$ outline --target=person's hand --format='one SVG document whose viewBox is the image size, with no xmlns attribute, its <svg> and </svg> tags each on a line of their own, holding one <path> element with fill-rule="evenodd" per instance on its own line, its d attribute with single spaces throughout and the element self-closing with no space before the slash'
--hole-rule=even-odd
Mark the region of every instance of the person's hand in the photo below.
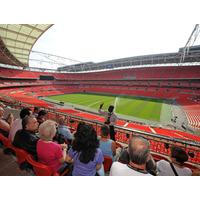
<svg viewBox="0 0 200 200">
<path fill-rule="evenodd" d="M 62 149 L 65 150 L 69 147 L 68 146 L 66 143 L 62 143 L 64 144 L 61 144 Z"/>
<path fill-rule="evenodd" d="M 11 112 L 8 116 L 6 121 L 10 124 L 14 121 L 14 117 L 12 113 Z"/>
</svg>

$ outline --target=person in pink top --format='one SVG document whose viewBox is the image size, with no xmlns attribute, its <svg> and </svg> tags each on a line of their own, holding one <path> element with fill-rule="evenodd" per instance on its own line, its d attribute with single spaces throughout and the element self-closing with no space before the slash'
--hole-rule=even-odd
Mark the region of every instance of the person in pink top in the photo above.
<svg viewBox="0 0 200 200">
<path fill-rule="evenodd" d="M 39 132 L 40 138 L 38 142 L 37 143 L 37 151 L 38 161 L 50 167 L 54 172 L 63 171 L 67 166 L 66 162 L 65 164 L 66 156 L 67 144 L 58 144 L 52 141 L 56 133 L 56 129 L 57 125 L 55 121 L 49 120 L 48 120 L 44 122 L 39 126 Z"/>
</svg>

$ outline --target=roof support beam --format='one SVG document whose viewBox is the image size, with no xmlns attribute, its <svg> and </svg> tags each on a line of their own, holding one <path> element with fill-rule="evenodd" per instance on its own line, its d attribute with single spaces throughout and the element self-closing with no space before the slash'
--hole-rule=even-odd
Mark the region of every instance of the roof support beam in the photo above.
<svg viewBox="0 0 200 200">
<path fill-rule="evenodd" d="M 5 37 L 0 37 L 5 40 L 9 40 L 14 42 L 18 42 L 24 44 L 31 45 L 32 47 L 32 43 L 27 42 L 18 40 Z"/>
<path fill-rule="evenodd" d="M 9 45 L 5 45 L 9 48 L 12 48 L 21 50 L 25 50 L 30 51 L 30 49 L 27 49 L 14 46 Z"/>
<path fill-rule="evenodd" d="M 34 29 L 40 32 L 41 32 L 45 31 L 34 26 L 27 24 L 23 24 L 23 26 L 25 26 L 31 29 Z"/>
<path fill-rule="evenodd" d="M 29 38 L 34 39 L 34 40 L 38 38 L 37 37 L 31 36 L 30 35 L 19 32 L 12 30 L 1 27 L 0 26 L 0 30 L 4 30 L 4 31 L 13 33 L 19 35 Z"/>
</svg>

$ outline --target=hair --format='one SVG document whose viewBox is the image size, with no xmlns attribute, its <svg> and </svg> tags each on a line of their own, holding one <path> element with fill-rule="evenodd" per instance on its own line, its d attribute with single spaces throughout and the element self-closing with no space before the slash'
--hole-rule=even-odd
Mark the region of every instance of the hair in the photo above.
<svg viewBox="0 0 200 200">
<path fill-rule="evenodd" d="M 130 139 L 129 143 L 128 154 L 129 152 L 130 161 L 134 163 L 139 165 L 146 164 L 148 157 L 150 152 L 149 147 L 150 146 L 148 141 L 145 139 L 139 136 L 134 136 Z"/>
<path fill-rule="evenodd" d="M 127 148 L 121 151 L 123 152 L 120 153 L 119 160 L 118 161 L 124 164 L 128 164 L 130 160 L 129 153 L 128 154 L 128 149 Z"/>
<path fill-rule="evenodd" d="M 36 118 L 35 117 L 34 115 L 26 115 L 22 120 L 22 129 L 25 130 L 27 125 L 28 124 L 30 119 L 32 118 Z"/>
<path fill-rule="evenodd" d="M 188 156 L 186 152 L 182 149 L 180 147 L 172 146 L 171 149 L 171 157 L 174 158 L 175 158 L 175 159 L 178 163 L 182 164 L 187 161 L 188 161 Z"/>
<path fill-rule="evenodd" d="M 20 118 L 22 119 L 26 117 L 27 116 L 31 115 L 31 111 L 32 112 L 30 108 L 23 108 L 20 112 Z"/>
<path fill-rule="evenodd" d="M 80 153 L 79 160 L 83 163 L 87 164 L 88 162 L 93 161 L 95 156 L 96 150 L 99 146 L 99 141 L 98 141 L 96 132 L 94 128 L 90 125 L 82 124 L 77 130 L 76 134 L 74 135 L 75 137 L 75 139 L 72 145 L 72 149 Z"/>
<path fill-rule="evenodd" d="M 85 125 L 86 125 L 86 123 L 82 121 L 80 121 L 77 126 L 77 131 L 75 132 L 78 132 L 81 127 Z"/>
<path fill-rule="evenodd" d="M 34 112 L 37 111 L 39 111 L 39 107 L 34 107 Z"/>
<path fill-rule="evenodd" d="M 111 104 L 108 108 L 108 112 L 112 113 L 114 109 L 114 106 L 112 105 Z"/>
<path fill-rule="evenodd" d="M 65 118 L 66 117 L 63 116 L 59 117 L 58 122 L 60 125 L 64 125 L 65 123 Z"/>
<path fill-rule="evenodd" d="M 43 116 L 47 114 L 47 111 L 45 110 L 40 110 L 38 114 L 38 117 Z"/>
<path fill-rule="evenodd" d="M 106 125 L 102 125 L 101 128 L 101 136 L 103 137 L 107 137 L 109 134 L 109 127 Z"/>
<path fill-rule="evenodd" d="M 57 125 L 55 121 L 50 120 L 46 120 L 46 121 L 42 123 L 39 127 L 39 131 L 38 129 L 40 137 L 40 138 L 44 140 L 50 140 L 55 136 L 56 132 L 56 125 Z"/>
</svg>

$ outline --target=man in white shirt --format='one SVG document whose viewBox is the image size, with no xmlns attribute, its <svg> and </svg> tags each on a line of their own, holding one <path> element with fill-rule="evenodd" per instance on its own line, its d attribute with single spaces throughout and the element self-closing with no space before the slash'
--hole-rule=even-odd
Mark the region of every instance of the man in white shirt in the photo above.
<svg viewBox="0 0 200 200">
<path fill-rule="evenodd" d="M 108 112 L 103 110 L 103 108 L 102 110 L 103 104 L 101 104 L 98 111 L 99 111 L 100 114 L 104 115 L 105 119 L 105 124 L 109 125 L 110 131 L 110 140 L 111 138 L 114 142 L 115 140 L 115 135 L 114 126 L 117 120 L 117 117 L 113 111 L 114 111 L 114 106 L 112 105 L 109 106 L 108 111 Z"/>
<path fill-rule="evenodd" d="M 128 149 L 129 157 L 130 160 L 128 164 L 123 164 L 119 162 L 114 162 L 112 165 L 110 172 L 110 176 L 150 176 L 152 175 L 148 173 L 146 169 L 146 164 L 148 160 L 149 160 L 151 156 L 150 153 L 150 147 L 149 142 L 145 139 L 141 137 L 137 136 L 133 136 L 129 141 L 129 145 Z"/>
<path fill-rule="evenodd" d="M 23 108 L 20 112 L 20 118 L 15 119 L 11 126 L 9 133 L 9 137 L 8 137 L 11 142 L 13 142 L 15 135 L 18 130 L 22 129 L 22 119 L 28 115 L 31 115 L 32 113 L 31 109 L 29 108 Z"/>
</svg>

